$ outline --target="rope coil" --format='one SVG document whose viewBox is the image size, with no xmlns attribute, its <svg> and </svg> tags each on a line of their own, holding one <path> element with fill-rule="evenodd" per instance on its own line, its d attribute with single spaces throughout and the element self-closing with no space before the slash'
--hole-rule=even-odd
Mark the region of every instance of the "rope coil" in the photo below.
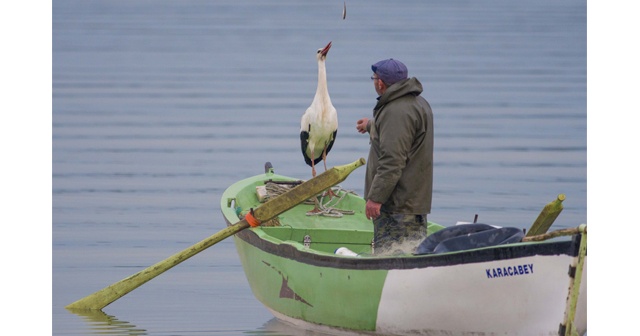
<svg viewBox="0 0 640 336">
<path fill-rule="evenodd" d="M 338 218 L 344 215 L 353 215 L 355 211 L 336 208 L 346 195 L 350 193 L 356 195 L 356 192 L 345 190 L 340 186 L 338 185 L 330 190 L 336 195 L 341 195 L 338 197 L 328 197 L 327 192 L 317 195 L 313 198 L 306 200 L 303 204 L 317 204 L 318 211 L 311 211 L 307 212 L 307 216 L 319 216 L 334 217 Z M 291 189 L 293 186 L 285 184 L 274 183 L 269 181 L 265 185 L 267 192 L 267 200 L 272 197 L 275 197 Z M 326 197 L 328 200 L 324 201 Z"/>
</svg>

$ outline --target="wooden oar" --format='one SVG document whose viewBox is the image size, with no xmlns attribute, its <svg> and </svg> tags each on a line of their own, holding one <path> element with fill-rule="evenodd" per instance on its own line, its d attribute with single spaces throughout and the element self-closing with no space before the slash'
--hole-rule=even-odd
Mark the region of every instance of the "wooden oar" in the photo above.
<svg viewBox="0 0 640 336">
<path fill-rule="evenodd" d="M 524 242 L 541 241 L 563 236 L 573 235 L 587 232 L 587 225 L 583 224 L 575 228 L 560 229 L 550 232 L 532 236 L 526 236 L 521 240 Z"/>
<path fill-rule="evenodd" d="M 563 209 L 562 203 L 566 198 L 565 194 L 559 194 L 556 200 L 553 201 L 544 206 L 541 212 L 526 234 L 526 237 L 529 237 L 538 235 L 545 234 L 558 216 Z"/>
<path fill-rule="evenodd" d="M 248 220 L 244 219 L 230 226 L 184 250 L 137 273 L 70 304 L 65 307 L 70 310 L 100 310 L 111 303 L 164 272 L 222 240 L 229 237 L 250 226 Z M 365 164 L 365 160 L 362 158 L 350 164 L 334 167 L 288 191 L 268 201 L 253 211 L 253 216 L 258 223 L 265 222 L 292 208 L 297 205 L 345 180 L 352 171 Z"/>
</svg>

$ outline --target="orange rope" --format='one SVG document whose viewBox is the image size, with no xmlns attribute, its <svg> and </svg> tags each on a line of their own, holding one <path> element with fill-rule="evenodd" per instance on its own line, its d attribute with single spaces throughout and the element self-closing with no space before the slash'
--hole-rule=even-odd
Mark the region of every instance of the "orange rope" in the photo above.
<svg viewBox="0 0 640 336">
<path fill-rule="evenodd" d="M 253 216 L 253 209 L 251 209 L 251 211 L 245 215 L 245 219 L 251 227 L 255 227 L 260 226 L 261 223 Z"/>
</svg>

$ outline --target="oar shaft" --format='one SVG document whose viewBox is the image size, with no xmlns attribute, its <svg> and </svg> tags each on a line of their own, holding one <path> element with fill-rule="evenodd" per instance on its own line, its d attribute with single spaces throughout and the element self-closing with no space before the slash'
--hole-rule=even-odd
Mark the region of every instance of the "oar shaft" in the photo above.
<svg viewBox="0 0 640 336">
<path fill-rule="evenodd" d="M 229 237 L 250 226 L 248 222 L 244 219 L 228 227 L 184 250 L 139 272 L 66 306 L 70 310 L 99 310 L 171 268 L 224 239 Z M 286 192 L 266 202 L 254 211 L 254 217 L 260 222 L 265 222 L 292 208 L 302 202 L 345 180 L 352 171 L 365 164 L 365 160 L 362 158 L 350 164 L 334 167 Z"/>
<path fill-rule="evenodd" d="M 164 260 L 146 268 L 141 271 L 115 283 L 81 299 L 70 304 L 65 307 L 70 310 L 96 310 L 101 309 L 147 282 L 182 262 L 211 246 L 228 237 L 250 226 L 245 219 L 233 225 L 226 228 L 188 248 L 181 251 Z"/>
<path fill-rule="evenodd" d="M 538 235 L 525 237 L 522 240 L 523 242 L 540 241 L 546 240 L 558 237 L 578 234 L 582 232 L 586 232 L 586 226 L 580 226 L 575 228 L 571 228 L 561 229 L 546 233 Z"/>
</svg>

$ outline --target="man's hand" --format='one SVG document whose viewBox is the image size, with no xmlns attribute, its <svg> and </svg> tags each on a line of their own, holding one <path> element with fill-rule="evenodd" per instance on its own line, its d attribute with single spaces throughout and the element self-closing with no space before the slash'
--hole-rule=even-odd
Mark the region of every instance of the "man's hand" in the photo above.
<svg viewBox="0 0 640 336">
<path fill-rule="evenodd" d="M 357 123 L 356 128 L 358 132 L 363 134 L 367 132 L 367 126 L 369 119 L 367 118 L 363 118 L 357 121 Z"/>
<path fill-rule="evenodd" d="M 367 219 L 374 219 L 380 216 L 381 203 L 379 203 L 369 200 L 368 199 L 366 203 L 366 207 L 365 211 Z"/>
</svg>

